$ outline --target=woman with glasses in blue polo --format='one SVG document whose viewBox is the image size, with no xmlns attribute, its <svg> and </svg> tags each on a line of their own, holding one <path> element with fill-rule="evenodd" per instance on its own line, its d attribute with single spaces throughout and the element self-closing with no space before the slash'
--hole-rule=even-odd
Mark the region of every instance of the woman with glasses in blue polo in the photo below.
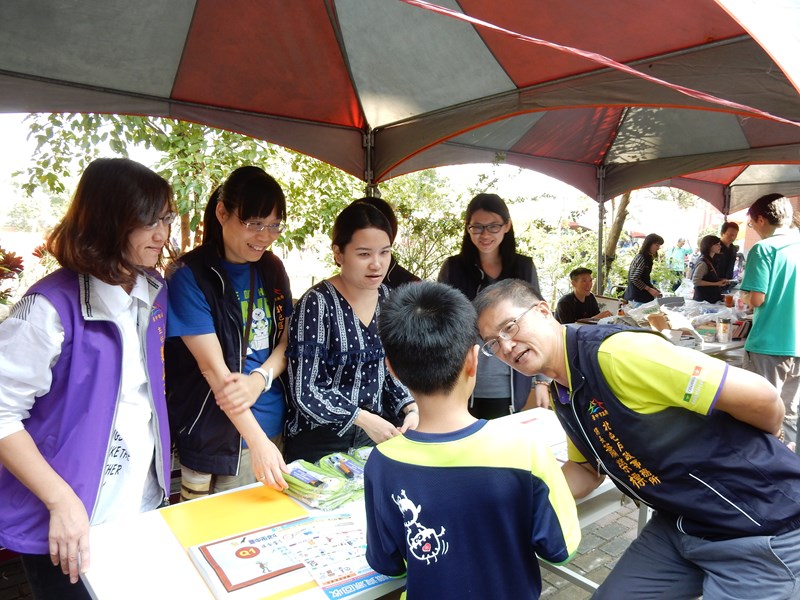
<svg viewBox="0 0 800 600">
<path fill-rule="evenodd" d="M 467 206 L 465 218 L 466 225 L 460 253 L 445 260 L 437 279 L 458 289 L 472 301 L 481 290 L 499 280 L 511 278 L 526 280 L 539 290 L 536 268 L 531 258 L 517 253 L 515 237 L 509 211 L 505 203 L 498 195 L 482 193 L 475 196 Z M 513 370 L 496 358 L 483 354 L 479 358 L 475 389 L 470 404 L 470 413 L 477 418 L 491 419 L 536 406 L 547 406 L 547 388 L 544 384 L 538 394 L 533 378 L 525 376 Z"/>
<path fill-rule="evenodd" d="M 281 454 L 282 433 L 286 415 L 285 386 L 279 377 L 285 370 L 286 327 L 292 308 L 289 280 L 282 263 L 269 249 L 285 227 L 286 209 L 285 197 L 278 183 L 260 168 L 249 166 L 236 169 L 210 197 L 204 216 L 203 244 L 180 258 L 169 279 L 170 318 L 167 331 L 166 362 L 167 397 L 172 429 L 180 460 L 182 476 L 181 499 L 190 499 L 259 481 L 278 490 L 287 487 L 282 475 L 287 469 Z"/>
</svg>

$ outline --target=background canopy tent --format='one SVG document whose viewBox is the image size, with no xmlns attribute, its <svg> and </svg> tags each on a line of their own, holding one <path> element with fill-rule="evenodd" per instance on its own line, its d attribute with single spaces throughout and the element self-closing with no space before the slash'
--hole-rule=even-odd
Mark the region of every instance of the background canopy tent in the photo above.
<svg viewBox="0 0 800 600">
<path fill-rule="evenodd" d="M 748 208 L 757 198 L 769 193 L 779 193 L 785 196 L 800 196 L 800 164 L 759 164 L 727 167 L 674 177 L 653 184 L 653 186 L 668 186 L 682 189 L 706 200 L 726 215 Z"/>
<path fill-rule="evenodd" d="M 440 0 L 433 6 L 418 0 L 83 0 L 79 2 L 31 0 L 0 3 L 0 112 L 96 112 L 167 116 L 229 129 L 278 143 L 318 158 L 374 184 L 405 172 L 449 164 L 499 160 L 547 173 L 598 199 L 602 223 L 604 199 L 675 175 L 746 163 L 800 162 L 800 114 L 798 33 L 799 3 L 765 3 L 754 0 L 605 0 Z"/>
</svg>

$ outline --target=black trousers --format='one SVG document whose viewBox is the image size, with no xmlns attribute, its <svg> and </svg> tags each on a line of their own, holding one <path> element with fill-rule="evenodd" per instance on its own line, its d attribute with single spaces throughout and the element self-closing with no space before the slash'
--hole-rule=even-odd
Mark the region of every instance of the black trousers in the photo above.
<svg viewBox="0 0 800 600">
<path fill-rule="evenodd" d="M 49 555 L 22 554 L 20 558 L 35 600 L 91 600 L 91 596 L 80 579 L 74 584 L 70 583 L 69 576 L 62 573 L 60 565 L 54 567 Z"/>
</svg>

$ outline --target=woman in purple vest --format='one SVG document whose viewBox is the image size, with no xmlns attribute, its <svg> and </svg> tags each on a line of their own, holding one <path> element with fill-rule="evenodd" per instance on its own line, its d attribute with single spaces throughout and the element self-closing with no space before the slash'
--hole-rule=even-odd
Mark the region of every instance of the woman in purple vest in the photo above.
<svg viewBox="0 0 800 600">
<path fill-rule="evenodd" d="M 86 167 L 67 213 L 48 238 L 47 247 L 62 267 L 33 285 L 0 326 L 0 486 L 0 544 L 20 553 L 35 598 L 89 598 L 78 576 L 90 568 L 89 526 L 160 507 L 168 494 L 170 441 L 164 392 L 163 361 L 167 302 L 164 281 L 153 269 L 160 261 L 174 216 L 171 185 L 151 170 L 129 159 L 98 159 Z"/>
</svg>

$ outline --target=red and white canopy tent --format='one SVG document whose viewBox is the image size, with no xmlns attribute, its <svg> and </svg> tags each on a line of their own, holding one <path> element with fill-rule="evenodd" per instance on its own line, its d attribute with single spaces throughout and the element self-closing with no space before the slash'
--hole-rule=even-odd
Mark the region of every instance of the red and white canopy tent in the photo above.
<svg viewBox="0 0 800 600">
<path fill-rule="evenodd" d="M 606 0 L 437 0 L 437 6 L 417 0 L 84 0 L 70 3 L 45 0 L 0 3 L 0 112 L 97 112 L 169 116 L 229 129 L 278 143 L 324 160 L 374 185 L 394 176 L 426 167 L 500 159 L 559 178 L 598 200 L 602 219 L 605 198 L 684 173 L 752 163 L 800 162 L 800 106 L 797 32 L 791 26 L 800 22 L 798 2 L 757 3 L 753 0 Z"/>
<path fill-rule="evenodd" d="M 752 164 L 748 165 L 726 167 L 678 176 L 653 184 L 653 186 L 667 186 L 680 188 L 704 199 L 726 214 L 732 214 L 748 207 L 761 196 L 770 193 L 779 193 L 785 196 L 800 196 L 800 164 Z"/>
</svg>

